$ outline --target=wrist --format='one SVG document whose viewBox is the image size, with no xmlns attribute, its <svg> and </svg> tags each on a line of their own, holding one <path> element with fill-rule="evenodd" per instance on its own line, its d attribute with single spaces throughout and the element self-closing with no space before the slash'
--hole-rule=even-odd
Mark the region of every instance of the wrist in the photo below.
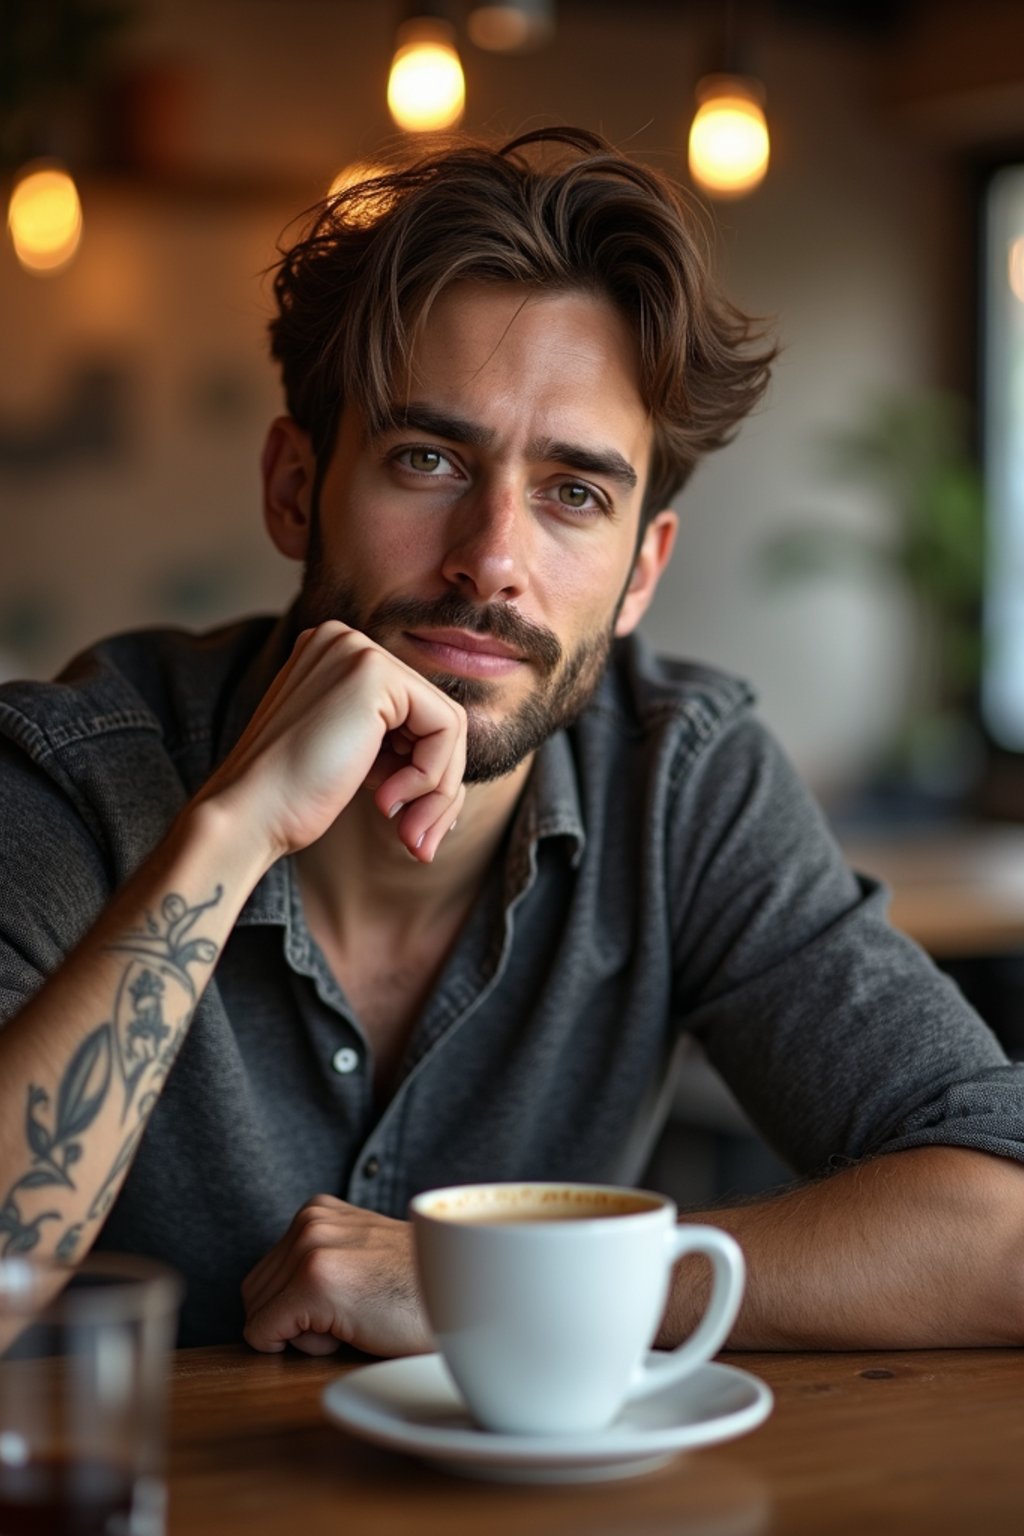
<svg viewBox="0 0 1024 1536">
<path fill-rule="evenodd" d="M 171 832 L 171 839 L 187 850 L 194 850 L 212 867 L 218 881 L 230 889 L 243 886 L 247 895 L 284 851 L 275 847 L 270 839 L 259 835 L 231 795 L 201 793 L 180 814 Z"/>
</svg>

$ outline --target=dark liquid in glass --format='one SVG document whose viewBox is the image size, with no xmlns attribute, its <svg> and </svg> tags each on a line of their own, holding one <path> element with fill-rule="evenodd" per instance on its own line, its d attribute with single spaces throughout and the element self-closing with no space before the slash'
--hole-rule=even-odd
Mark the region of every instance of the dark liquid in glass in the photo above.
<svg viewBox="0 0 1024 1536">
<path fill-rule="evenodd" d="M 110 1536 L 129 1532 L 134 1479 L 122 1468 L 103 1461 L 67 1459 L 38 1459 L 20 1467 L 0 1466 L 0 1536 Z"/>
</svg>

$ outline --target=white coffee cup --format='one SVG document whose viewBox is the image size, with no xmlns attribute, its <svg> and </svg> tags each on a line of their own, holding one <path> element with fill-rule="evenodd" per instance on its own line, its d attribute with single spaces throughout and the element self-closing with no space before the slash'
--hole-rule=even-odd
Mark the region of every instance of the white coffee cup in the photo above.
<svg viewBox="0 0 1024 1536">
<path fill-rule="evenodd" d="M 626 1402 L 651 1394 L 691 1374 L 723 1346 L 737 1314 L 743 1292 L 744 1266 L 741 1249 L 728 1234 L 707 1225 L 676 1225 L 676 1205 L 659 1194 L 609 1186 L 560 1183 L 494 1183 L 433 1189 L 410 1202 L 421 1291 L 437 1345 L 472 1415 L 483 1428 L 506 1433 L 541 1435 L 592 1433 L 608 1426 Z M 692 1253 L 705 1255 L 714 1267 L 710 1300 L 694 1332 L 673 1351 L 647 1356 L 663 1315 L 674 1262 Z"/>
</svg>

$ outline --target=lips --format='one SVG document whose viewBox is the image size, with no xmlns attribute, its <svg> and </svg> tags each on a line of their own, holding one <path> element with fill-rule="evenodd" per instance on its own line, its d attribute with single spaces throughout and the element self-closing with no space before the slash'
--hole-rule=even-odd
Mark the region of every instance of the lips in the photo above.
<svg viewBox="0 0 1024 1536">
<path fill-rule="evenodd" d="M 395 596 L 378 604 L 360 626 L 374 640 L 387 645 L 390 637 L 401 636 L 404 643 L 423 658 L 433 657 L 436 665 L 445 666 L 444 653 L 447 649 L 449 668 L 454 658 L 475 659 L 475 675 L 486 676 L 479 669 L 489 663 L 510 673 L 527 663 L 540 679 L 553 676 L 562 660 L 562 648 L 554 633 L 523 618 L 511 604 L 498 602 L 484 605 L 471 603 L 458 592 L 451 591 L 429 600 Z"/>
<path fill-rule="evenodd" d="M 458 629 L 430 629 L 424 633 L 410 632 L 408 637 L 419 643 L 440 645 L 472 653 L 488 654 L 519 661 L 526 660 L 521 650 L 500 640 L 490 633 L 480 634 Z"/>
<path fill-rule="evenodd" d="M 490 634 L 480 634 L 458 629 L 430 629 L 419 632 L 406 630 L 405 635 L 419 653 L 447 671 L 469 676 L 482 677 L 507 676 L 528 662 L 520 650 Z"/>
</svg>

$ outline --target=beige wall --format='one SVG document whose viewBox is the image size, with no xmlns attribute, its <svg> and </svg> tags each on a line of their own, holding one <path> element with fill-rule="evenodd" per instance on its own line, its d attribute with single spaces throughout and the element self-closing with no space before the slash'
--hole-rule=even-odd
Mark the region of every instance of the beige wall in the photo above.
<svg viewBox="0 0 1024 1536">
<path fill-rule="evenodd" d="M 58 414 L 77 360 L 104 358 L 119 367 L 126 386 L 123 449 L 107 457 L 69 455 L 54 469 L 0 467 L 0 634 L 9 633 L 0 669 L 45 672 L 100 632 L 149 621 L 201 622 L 286 601 L 295 579 L 261 534 L 256 464 L 264 423 L 277 408 L 276 385 L 263 351 L 266 287 L 259 275 L 287 218 L 319 191 L 334 169 L 391 134 L 382 99 L 396 6 L 370 0 L 145 0 L 142 23 L 124 49 L 137 63 L 173 63 L 179 79 L 149 149 L 174 175 L 154 188 L 134 177 L 85 179 L 85 239 L 75 265 L 47 282 L 23 275 L 5 243 L 0 254 L 0 438 L 22 440 Z M 801 512 L 871 521 L 879 510 L 830 484 L 817 459 L 818 436 L 878 392 L 951 381 L 967 345 L 969 232 L 955 154 L 879 99 L 879 50 L 845 36 L 773 24 L 754 39 L 756 65 L 767 82 L 775 158 L 765 187 L 721 213 L 720 263 L 736 299 L 777 318 L 785 348 L 768 404 L 733 446 L 701 469 L 680 505 L 684 534 L 647 628 L 663 649 L 697 655 L 746 674 L 760 691 L 764 711 L 808 776 L 825 789 L 852 783 L 870 764 L 900 708 L 907 620 L 895 595 L 836 579 L 778 594 L 756 580 L 756 553 L 769 531 Z M 518 61 L 466 51 L 470 130 L 501 130 L 566 119 L 597 128 L 682 176 L 681 144 L 706 41 L 698 8 L 566 4 L 555 46 Z"/>
</svg>

